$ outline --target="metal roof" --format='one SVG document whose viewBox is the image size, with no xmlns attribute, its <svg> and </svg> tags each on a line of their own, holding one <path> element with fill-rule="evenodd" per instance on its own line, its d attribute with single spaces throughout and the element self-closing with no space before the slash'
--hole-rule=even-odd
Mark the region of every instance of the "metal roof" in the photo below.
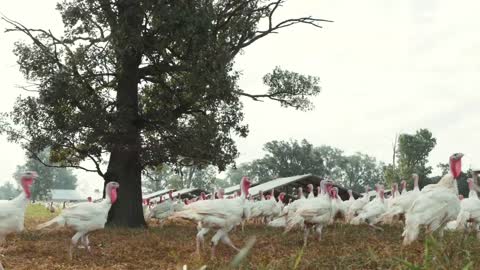
<svg viewBox="0 0 480 270">
<path fill-rule="evenodd" d="M 199 196 L 201 192 L 205 192 L 201 189 L 197 188 L 187 188 L 185 189 L 179 190 L 172 193 L 172 196 L 175 197 L 179 195 L 179 193 L 182 198 L 190 198 Z M 169 199 L 169 197 L 168 195 L 164 195 L 162 196 L 163 200 Z"/>
<path fill-rule="evenodd" d="M 284 186 L 297 181 L 310 177 L 314 178 L 318 178 L 318 184 L 321 178 L 320 177 L 309 174 L 305 174 L 305 175 L 294 176 L 282 178 L 278 178 L 258 185 L 254 187 L 250 188 L 249 193 L 250 193 L 254 196 L 255 196 L 261 191 L 266 192 L 270 192 L 272 189 Z"/>
<path fill-rule="evenodd" d="M 164 190 L 157 191 L 149 194 L 143 195 L 143 199 L 150 199 L 156 197 L 158 197 L 165 194 L 169 192 L 169 190 L 172 190 L 170 189 L 162 189 Z"/>
<path fill-rule="evenodd" d="M 51 189 L 51 200 L 54 201 L 87 201 L 87 197 L 76 190 L 60 189 Z"/>
<path fill-rule="evenodd" d="M 229 194 L 240 190 L 240 185 L 238 184 L 233 186 L 225 188 L 224 189 L 224 194 Z"/>
</svg>

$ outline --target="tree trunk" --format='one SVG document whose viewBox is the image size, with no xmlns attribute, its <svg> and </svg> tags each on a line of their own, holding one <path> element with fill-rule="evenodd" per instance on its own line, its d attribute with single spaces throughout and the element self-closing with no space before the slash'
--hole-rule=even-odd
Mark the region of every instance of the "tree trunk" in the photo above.
<svg viewBox="0 0 480 270">
<path fill-rule="evenodd" d="M 141 170 L 139 162 L 139 155 L 133 151 L 127 151 L 118 149 L 112 152 L 110 159 L 109 166 L 106 175 L 106 183 L 110 181 L 117 181 L 120 185 L 118 192 L 118 201 L 113 205 L 109 214 L 107 225 L 111 226 L 128 227 L 145 227 L 146 225 L 144 218 L 142 205 L 141 182 Z"/>
<path fill-rule="evenodd" d="M 114 145 L 110 156 L 109 165 L 105 177 L 105 182 L 116 181 L 121 185 L 118 191 L 118 201 L 113 205 L 109 214 L 108 225 L 127 227 L 141 227 L 146 226 L 143 214 L 141 187 L 141 169 L 140 152 L 141 148 L 140 141 L 140 131 L 136 124 L 138 116 L 138 96 L 136 75 L 138 71 L 138 65 L 131 63 L 135 65 L 127 65 L 126 72 L 119 80 L 119 86 L 117 92 L 117 100 L 119 108 L 118 119 L 118 132 L 117 141 Z"/>
<path fill-rule="evenodd" d="M 107 222 L 107 226 L 134 227 L 142 227 L 146 226 L 143 214 L 141 187 L 141 172 L 142 168 L 140 159 L 141 147 L 139 120 L 138 88 L 139 76 L 139 67 L 141 60 L 141 48 L 139 48 L 141 33 L 142 13 L 137 1 L 129 0 L 123 0 L 117 2 L 118 12 L 118 29 L 113 29 L 114 34 L 114 41 L 117 45 L 116 56 L 118 65 L 116 77 L 118 81 L 116 98 L 117 108 L 116 120 L 113 124 L 115 137 L 115 141 L 112 146 L 108 168 L 105 177 L 105 182 L 116 181 L 120 184 L 117 201 L 111 208 Z"/>
</svg>

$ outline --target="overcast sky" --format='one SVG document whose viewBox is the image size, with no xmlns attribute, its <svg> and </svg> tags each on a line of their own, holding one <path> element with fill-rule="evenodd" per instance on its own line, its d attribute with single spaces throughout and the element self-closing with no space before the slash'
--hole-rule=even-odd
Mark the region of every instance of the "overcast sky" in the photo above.
<svg viewBox="0 0 480 270">
<path fill-rule="evenodd" d="M 248 138 L 237 140 L 240 152 L 239 163 L 263 156 L 262 145 L 271 140 L 306 139 L 315 145 L 327 144 L 343 149 L 349 154 L 359 151 L 387 162 L 391 159 L 391 145 L 396 133 L 403 132 L 411 133 L 420 128 L 429 128 L 437 139 L 437 145 L 429 156 L 432 167 L 441 162 L 447 162 L 450 154 L 454 152 L 466 153 L 464 169 L 478 163 L 480 122 L 477 118 L 480 99 L 480 54 L 478 50 L 480 46 L 480 19 L 477 14 L 480 7 L 479 1 L 423 0 L 391 1 L 385 0 L 351 1 L 289 0 L 278 15 L 283 18 L 309 15 L 334 21 L 334 23 L 323 23 L 323 30 L 305 26 L 296 26 L 266 38 L 249 47 L 236 61 L 236 68 L 244 73 L 239 85 L 244 89 L 259 93 L 266 90 L 261 81 L 262 76 L 278 65 L 285 69 L 321 77 L 322 93 L 314 99 L 315 109 L 306 113 L 282 108 L 274 102 L 255 102 L 245 99 L 245 112 L 250 131 Z M 60 18 L 55 10 L 55 0 L 17 0 L 2 4 L 0 12 L 29 26 L 37 28 L 47 28 L 57 31 L 61 28 Z M 13 43 L 22 37 L 16 34 L 4 34 L 0 32 L 0 88 L 2 92 L 0 111 L 10 111 L 17 95 L 29 94 L 14 86 L 25 84 L 12 53 Z M 24 163 L 24 152 L 17 145 L 7 142 L 5 137 L 0 137 L 0 184 L 11 179 L 17 165 Z M 91 190 L 95 187 L 101 187 L 101 179 L 94 174 L 77 172 L 82 190 Z M 5 24 L 0 22 L 1 29 L 5 29 Z"/>
</svg>

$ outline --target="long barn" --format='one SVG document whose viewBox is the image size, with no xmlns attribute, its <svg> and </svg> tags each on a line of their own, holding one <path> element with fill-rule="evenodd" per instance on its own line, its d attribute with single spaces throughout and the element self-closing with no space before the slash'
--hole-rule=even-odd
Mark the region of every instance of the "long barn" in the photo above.
<svg viewBox="0 0 480 270">
<path fill-rule="evenodd" d="M 285 192 L 287 195 L 287 200 L 291 198 L 296 198 L 296 190 L 301 186 L 306 194 L 308 184 L 312 184 L 314 187 L 314 193 L 317 193 L 316 187 L 320 185 L 320 181 L 324 178 L 314 175 L 310 174 L 306 174 L 304 175 L 300 175 L 288 177 L 274 179 L 270 181 L 264 183 L 258 184 L 250 188 L 249 193 L 254 197 L 258 197 L 259 193 L 269 194 L 273 188 L 276 196 L 281 192 Z M 348 194 L 348 190 L 343 187 L 339 185 L 335 185 L 339 190 L 339 196 L 344 200 L 348 200 L 349 196 Z M 231 194 L 239 191 L 240 189 L 239 185 L 237 185 L 224 189 L 226 194 Z M 356 198 L 360 197 L 360 193 L 353 192 L 353 196 Z"/>
</svg>

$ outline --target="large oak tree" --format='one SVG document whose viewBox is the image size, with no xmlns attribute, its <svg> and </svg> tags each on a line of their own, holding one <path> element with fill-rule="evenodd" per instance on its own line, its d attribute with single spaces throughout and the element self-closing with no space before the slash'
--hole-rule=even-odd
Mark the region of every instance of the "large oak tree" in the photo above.
<svg viewBox="0 0 480 270">
<path fill-rule="evenodd" d="M 8 18 L 3 19 L 12 26 L 7 31 L 22 32 L 31 42 L 17 42 L 14 51 L 23 74 L 34 86 L 35 95 L 19 98 L 10 117 L 14 125 L 4 128 L 11 140 L 21 143 L 32 157 L 38 158 L 38 153 L 49 146 L 52 150 L 49 159 L 41 161 L 48 166 L 52 163 L 99 173 L 106 181 L 120 182 L 119 198 L 110 212 L 109 225 L 136 227 L 145 225 L 141 205 L 141 174 L 143 169 L 164 164 L 183 166 L 204 166 L 211 164 L 222 170 L 238 156 L 233 136 L 247 136 L 248 128 L 243 122 L 241 96 L 256 100 L 269 99 L 280 102 L 282 106 L 300 109 L 311 109 L 310 97 L 319 94 L 318 78 L 276 68 L 263 79 L 269 90 L 262 94 L 255 94 L 239 87 L 237 83 L 240 74 L 233 69 L 235 57 L 244 49 L 264 37 L 295 24 L 306 24 L 318 27 L 323 20 L 311 17 L 305 17 L 276 20 L 276 13 L 285 0 L 78 0 L 61 2 L 57 6 L 64 23 L 64 34 L 58 37 L 48 30 L 31 28 Z M 89 168 L 81 165 L 88 159 L 95 167 Z M 103 162 L 109 164 L 105 172 L 101 170 Z"/>
</svg>

